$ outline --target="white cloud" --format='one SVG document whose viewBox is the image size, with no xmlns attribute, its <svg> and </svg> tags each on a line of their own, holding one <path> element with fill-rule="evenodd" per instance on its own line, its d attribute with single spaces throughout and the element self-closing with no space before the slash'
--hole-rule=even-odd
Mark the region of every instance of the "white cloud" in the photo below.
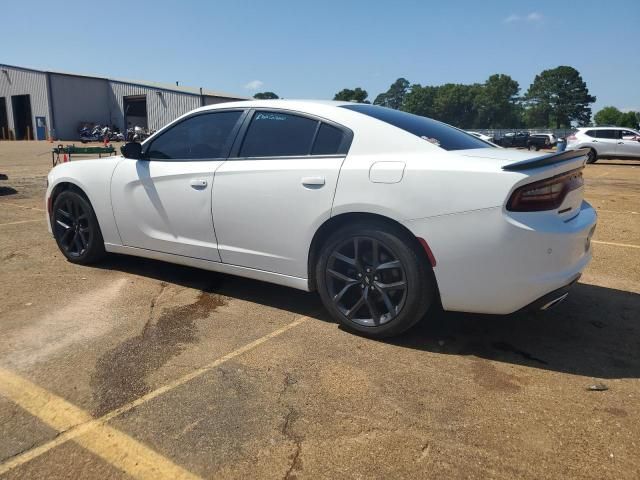
<svg viewBox="0 0 640 480">
<path fill-rule="evenodd" d="M 537 12 L 532 12 L 527 15 L 527 21 L 532 22 L 537 22 L 542 20 L 543 19 L 543 15 Z"/>
<path fill-rule="evenodd" d="M 529 12 L 526 16 L 522 16 L 518 14 L 512 14 L 505 18 L 504 17 L 503 23 L 509 24 L 518 22 L 523 21 L 531 22 L 532 23 L 539 22 L 543 20 L 543 15 L 538 12 Z"/>
<path fill-rule="evenodd" d="M 263 86 L 264 84 L 265 83 L 259 80 L 255 80 L 248 82 L 244 87 L 245 89 L 252 90 L 257 90 Z"/>
</svg>

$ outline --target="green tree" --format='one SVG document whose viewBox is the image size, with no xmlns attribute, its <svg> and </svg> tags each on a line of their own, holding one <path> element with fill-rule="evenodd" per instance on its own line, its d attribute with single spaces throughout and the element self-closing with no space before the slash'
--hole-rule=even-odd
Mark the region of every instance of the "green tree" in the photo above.
<svg viewBox="0 0 640 480">
<path fill-rule="evenodd" d="M 367 91 L 358 87 L 354 89 L 344 89 L 334 95 L 334 100 L 349 101 L 360 103 L 370 103 L 367 99 L 368 95 Z"/>
<path fill-rule="evenodd" d="M 433 117 L 435 112 L 434 105 L 437 92 L 439 87 L 435 86 L 423 86 L 416 84 L 411 86 L 411 90 L 404 98 L 401 110 L 418 115 L 429 117 Z"/>
<path fill-rule="evenodd" d="M 597 126 L 609 125 L 614 126 L 618 126 L 620 118 L 623 113 L 615 107 L 611 106 L 607 106 L 597 112 L 594 116 L 594 121 Z"/>
<path fill-rule="evenodd" d="M 637 129 L 640 122 L 640 113 L 631 111 L 621 113 L 618 123 L 619 126 L 628 128 Z"/>
<path fill-rule="evenodd" d="M 278 95 L 273 92 L 259 92 L 254 95 L 254 99 L 278 99 L 279 97 Z"/>
<path fill-rule="evenodd" d="M 546 119 L 545 126 L 550 126 L 555 123 L 555 128 L 570 127 L 572 121 L 576 121 L 579 125 L 588 124 L 591 116 L 590 104 L 596 101 L 596 97 L 590 95 L 586 84 L 576 69 L 568 66 L 560 66 L 554 69 L 546 70 L 537 75 L 526 94 L 525 98 L 530 108 L 534 108 L 539 115 Z"/>
<path fill-rule="evenodd" d="M 459 128 L 469 128 L 474 127 L 477 123 L 477 98 L 483 85 L 477 84 L 445 84 L 437 88 L 433 108 L 433 118 L 453 125 Z"/>
<path fill-rule="evenodd" d="M 373 104 L 395 109 L 400 109 L 406 96 L 410 90 L 410 82 L 404 78 L 398 78 L 390 87 L 387 91 L 378 95 L 374 101 Z"/>
<path fill-rule="evenodd" d="M 478 128 L 510 128 L 517 127 L 520 122 L 519 115 L 518 102 L 519 84 L 508 75 L 500 74 L 494 74 L 485 82 L 479 90 L 476 100 L 477 117 L 474 126 Z"/>
</svg>

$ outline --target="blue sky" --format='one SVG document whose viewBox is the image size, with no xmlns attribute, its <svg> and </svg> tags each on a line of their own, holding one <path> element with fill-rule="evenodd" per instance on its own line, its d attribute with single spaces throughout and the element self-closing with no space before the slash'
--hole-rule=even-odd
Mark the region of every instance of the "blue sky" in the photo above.
<svg viewBox="0 0 640 480">
<path fill-rule="evenodd" d="M 640 4 L 636 1 L 442 1 L 268 0 L 213 0 L 153 1 L 59 2 L 32 0 L 27 2 L 3 1 L 3 39 L 14 39 L 2 44 L 0 63 L 163 82 L 173 82 L 252 96 L 255 91 L 271 90 L 285 98 L 331 98 L 340 88 L 364 87 L 372 99 L 401 75 L 413 83 L 428 84 L 483 82 L 492 73 L 507 73 L 519 82 L 523 93 L 541 70 L 567 64 L 579 69 L 592 94 L 598 98 L 594 111 L 606 105 L 640 111 Z"/>
</svg>

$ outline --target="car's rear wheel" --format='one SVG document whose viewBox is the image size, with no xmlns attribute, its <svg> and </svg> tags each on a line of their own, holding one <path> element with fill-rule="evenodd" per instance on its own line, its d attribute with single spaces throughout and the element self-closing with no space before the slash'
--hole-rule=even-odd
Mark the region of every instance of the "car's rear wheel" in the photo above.
<svg viewBox="0 0 640 480">
<path fill-rule="evenodd" d="M 598 160 L 596 151 L 592 149 L 590 149 L 587 155 L 587 163 L 590 164 L 596 163 L 597 161 Z"/>
<path fill-rule="evenodd" d="M 51 220 L 54 237 L 61 251 L 70 262 L 80 264 L 89 264 L 100 260 L 105 254 L 104 242 L 95 213 L 89 202 L 84 196 L 73 190 L 66 190 L 59 194 L 54 201 Z"/>
<path fill-rule="evenodd" d="M 399 334 L 411 327 L 425 315 L 435 296 L 435 284 L 432 271 L 409 238 L 399 229 L 373 224 L 356 224 L 342 228 L 331 235 L 324 245 L 316 267 L 316 280 L 322 301 L 333 317 L 346 327 L 372 337 L 385 337 Z"/>
</svg>

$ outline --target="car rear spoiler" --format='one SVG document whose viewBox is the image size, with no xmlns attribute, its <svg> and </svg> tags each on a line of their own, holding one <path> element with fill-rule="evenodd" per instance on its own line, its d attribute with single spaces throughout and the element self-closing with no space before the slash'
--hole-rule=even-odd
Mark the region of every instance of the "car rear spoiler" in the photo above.
<svg viewBox="0 0 640 480">
<path fill-rule="evenodd" d="M 549 154 L 509 164 L 502 167 L 503 170 L 514 171 L 526 170 L 550 165 L 559 163 L 570 160 L 574 160 L 580 157 L 585 157 L 585 162 L 590 149 L 586 149 L 568 150 L 558 153 Z"/>
</svg>

